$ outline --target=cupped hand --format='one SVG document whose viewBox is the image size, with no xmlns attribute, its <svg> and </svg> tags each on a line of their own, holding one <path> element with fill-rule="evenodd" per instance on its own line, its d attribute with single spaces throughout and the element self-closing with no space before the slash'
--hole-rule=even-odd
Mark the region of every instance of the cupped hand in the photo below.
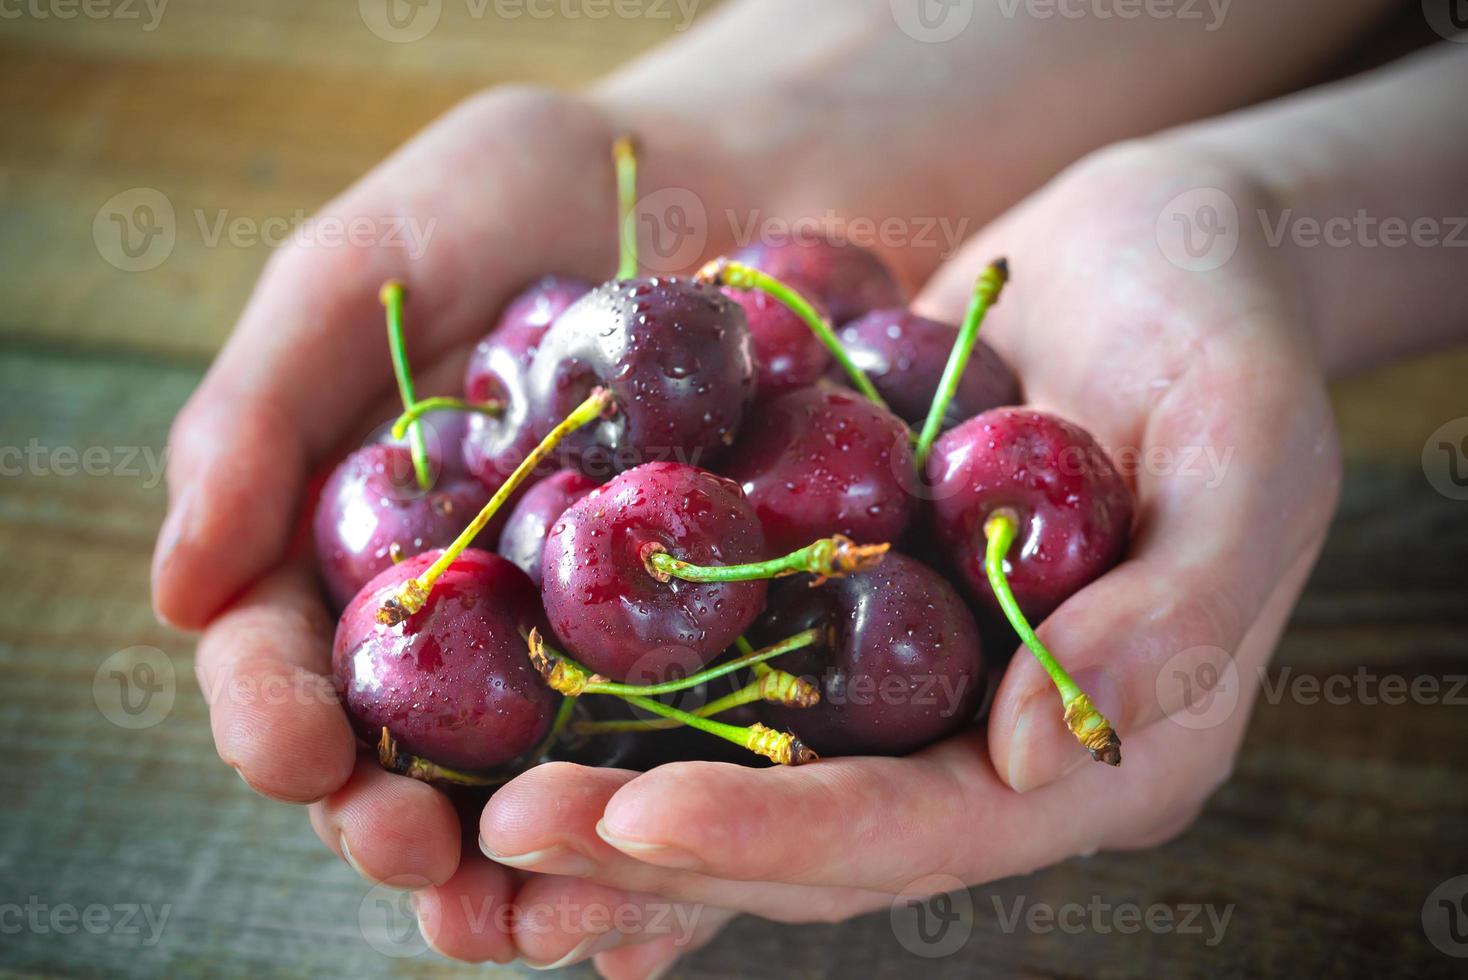
<svg viewBox="0 0 1468 980">
<path fill-rule="evenodd" d="M 498 311 L 515 291 L 548 272 L 600 280 L 615 268 L 617 225 L 610 147 L 621 123 L 593 104 L 536 90 L 516 89 L 487 93 L 457 107 L 321 211 L 348 231 L 344 242 L 297 242 L 272 258 L 231 338 L 175 423 L 170 439 L 168 516 L 160 533 L 153 568 L 154 605 L 161 618 L 184 629 L 204 629 L 195 663 L 219 753 L 254 790 L 277 800 L 311 805 L 312 824 L 327 844 L 367 878 L 407 887 L 435 885 L 420 896 L 420 913 L 433 921 L 434 941 L 463 958 L 507 960 L 515 955 L 509 924 L 492 917 L 469 929 L 456 896 L 508 903 L 523 879 L 475 854 L 461 862 L 461 823 L 448 798 L 423 783 L 386 773 L 360 749 L 329 681 L 333 618 L 323 604 L 302 525 L 310 481 L 398 409 L 378 289 L 390 277 L 407 285 L 408 348 L 422 394 L 458 394 L 466 353 L 490 328 Z M 648 185 L 672 182 L 707 196 L 699 163 L 682 157 L 687 141 L 670 131 L 641 129 Z"/>
<path fill-rule="evenodd" d="M 1003 672 L 986 724 L 907 758 L 835 758 L 796 768 L 753 769 L 701 761 L 666 765 L 644 774 L 552 764 L 526 772 L 496 793 L 481 816 L 481 847 L 502 866 L 571 877 L 541 879 L 538 890 L 568 895 L 611 887 L 692 905 L 720 924 L 735 910 L 786 921 L 835 920 L 891 904 L 894 895 L 983 883 L 1102 849 L 1157 845 L 1184 830 L 1231 770 L 1260 676 L 1321 547 L 1338 493 L 1340 465 L 1334 427 L 1303 299 L 1287 255 L 1244 232 L 1235 252 L 1200 254 L 1169 225 L 1181 204 L 1226 201 L 1245 215 L 1269 204 L 1244 176 L 1210 158 L 1150 144 L 1115 148 L 1083 162 L 978 236 L 932 280 L 916 304 L 919 311 L 958 323 L 978 270 L 995 256 L 1007 255 L 1014 278 L 982 330 L 1021 376 L 1028 402 L 1086 426 L 1111 452 L 1138 495 L 1138 521 L 1126 560 L 1062 605 L 1038 630 L 1044 642 L 1119 729 L 1125 758 L 1119 770 L 1092 763 L 1063 726 L 1059 699 L 1045 674 L 1022 648 Z M 617 938 L 557 935 L 550 944 L 539 933 L 516 936 L 523 951 L 596 956 L 607 976 L 642 976 L 642 952 L 607 949 Z M 681 948 L 662 940 L 655 965 L 665 965 Z"/>
</svg>

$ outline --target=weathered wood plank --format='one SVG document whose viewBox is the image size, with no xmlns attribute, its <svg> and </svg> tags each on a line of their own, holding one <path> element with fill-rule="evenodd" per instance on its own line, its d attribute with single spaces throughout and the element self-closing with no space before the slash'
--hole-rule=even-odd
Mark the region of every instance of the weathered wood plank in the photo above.
<svg viewBox="0 0 1468 980">
<path fill-rule="evenodd" d="M 161 490 L 144 477 L 117 473 L 65 476 L 39 470 L 0 478 L 0 552 L 6 555 L 0 636 L 0 730 L 7 732 L 7 765 L 0 768 L 0 903 L 169 907 L 159 943 L 139 935 L 66 936 L 30 931 L 5 938 L 0 961 L 11 969 L 78 975 L 454 975 L 467 972 L 426 954 L 395 960 L 364 942 L 358 914 L 380 915 L 375 895 L 317 843 L 299 810 L 255 798 L 213 755 L 204 705 L 191 681 L 191 642 L 154 624 L 148 606 L 146 558 L 161 509 Z M 1449 975 L 1454 962 L 1427 944 L 1418 916 L 1437 883 L 1468 869 L 1468 766 L 1462 755 L 1462 705 L 1311 704 L 1287 684 L 1257 709 L 1237 771 L 1192 830 L 1167 847 L 1140 854 L 1104 854 L 971 892 L 967 942 L 952 956 L 929 961 L 903 949 L 885 913 L 838 926 L 793 928 L 743 920 L 686 966 L 686 976 L 1013 975 L 1054 976 Z M 1411 464 L 1356 463 L 1324 562 L 1270 672 L 1270 682 L 1352 675 L 1362 664 L 1374 679 L 1468 676 L 1468 651 L 1461 640 L 1464 528 L 1456 505 L 1434 494 Z M 91 447 L 161 449 L 168 419 L 198 378 L 196 368 L 30 345 L 0 346 L 0 446 Z M 109 724 L 93 699 L 93 677 L 110 654 L 134 645 L 156 647 L 176 667 L 177 700 L 161 724 L 133 733 Z M 1185 913 L 1194 904 L 1233 910 L 1219 942 L 1204 918 L 1198 932 L 1107 932 L 1121 903 Z M 1027 927 L 1023 916 L 1072 904 L 1080 931 Z"/>
</svg>

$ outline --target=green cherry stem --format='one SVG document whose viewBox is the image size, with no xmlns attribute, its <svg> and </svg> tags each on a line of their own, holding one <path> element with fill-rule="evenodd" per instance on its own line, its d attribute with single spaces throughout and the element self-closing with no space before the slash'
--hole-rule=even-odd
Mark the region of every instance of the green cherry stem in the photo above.
<svg viewBox="0 0 1468 980">
<path fill-rule="evenodd" d="M 402 439 L 407 428 L 429 413 L 440 411 L 458 411 L 481 414 L 496 418 L 503 417 L 504 407 L 503 402 L 493 401 L 478 403 L 454 397 L 434 396 L 414 402 L 394 421 L 391 432 L 394 439 Z"/>
<path fill-rule="evenodd" d="M 765 670 L 760 676 L 743 687 L 691 712 L 700 717 L 712 717 L 741 706 L 759 701 L 766 701 L 796 708 L 810 707 L 819 702 L 819 693 L 807 682 L 787 672 L 759 664 Z M 623 732 L 659 731 L 683 727 L 678 721 L 668 718 L 643 720 L 581 721 L 573 723 L 573 731 L 578 734 L 590 735 Z"/>
<path fill-rule="evenodd" d="M 551 430 L 510 475 L 471 522 L 424 572 L 403 584 L 395 595 L 386 600 L 377 613 L 377 622 L 390 626 L 400 623 L 408 616 L 420 610 L 426 602 L 433 584 L 453 563 L 536 467 L 569 433 L 613 411 L 615 404 L 610 391 L 599 387 Z"/>
<path fill-rule="evenodd" d="M 800 573 L 809 573 L 822 579 L 842 576 L 868 570 L 879 564 L 889 549 L 890 544 L 858 545 L 842 534 L 814 541 L 816 542 L 781 557 L 761 562 L 722 566 L 701 566 L 675 558 L 660 543 L 652 542 L 644 546 L 642 556 L 645 567 L 652 576 L 663 583 L 675 578 L 691 582 L 735 582 L 775 578 Z"/>
<path fill-rule="evenodd" d="M 530 659 L 550 687 L 559 693 L 571 697 L 587 694 L 598 694 L 625 697 L 647 697 L 683 691 L 750 666 L 761 665 L 771 659 L 818 642 L 822 635 L 819 629 L 812 628 L 795 634 L 761 650 L 751 650 L 732 660 L 710 667 L 681 679 L 650 685 L 631 685 L 612 681 L 590 671 L 562 653 L 547 646 L 538 630 L 532 629 L 528 637 Z M 819 698 L 812 687 L 809 692 Z"/>
<path fill-rule="evenodd" d="M 1002 609 L 1010 623 L 1053 682 L 1061 697 L 1066 726 L 1096 760 L 1115 766 L 1121 763 L 1120 740 L 1109 722 L 1042 643 L 1020 609 L 1009 584 L 1004 565 L 1018 528 L 1018 514 L 1009 508 L 1000 508 L 991 514 L 983 527 L 987 541 L 985 568 L 988 580 Z"/>
<path fill-rule="evenodd" d="M 985 267 L 976 280 L 965 317 L 940 379 L 935 396 L 916 443 L 915 456 L 917 467 L 921 470 L 940 431 L 944 417 L 956 391 L 978 337 L 980 327 L 987 311 L 996 303 L 1009 275 L 1007 259 L 999 258 Z"/>
<path fill-rule="evenodd" d="M 792 734 L 773 730 L 759 723 L 746 727 L 730 725 L 665 705 L 648 697 L 621 694 L 625 701 L 646 711 L 732 742 L 783 765 L 795 765 L 815 760 L 817 755 Z M 560 653 L 546 646 L 538 630 L 532 629 L 528 637 L 530 659 L 550 687 L 564 694 L 613 693 L 603 690 L 595 692 L 591 689 L 610 684 Z M 652 685 L 644 690 L 664 689 L 663 693 L 669 692 L 665 685 Z"/>
<path fill-rule="evenodd" d="M 406 351 L 403 322 L 404 287 L 398 280 L 390 280 L 381 287 L 379 298 L 386 311 L 387 330 L 392 364 L 401 398 L 405 409 L 411 409 L 416 399 Z M 418 484 L 421 490 L 430 490 L 433 481 L 421 425 L 414 422 L 409 431 L 410 451 Z"/>
<path fill-rule="evenodd" d="M 868 399 L 885 408 L 886 404 L 865 372 L 853 361 L 830 325 L 800 293 L 785 283 L 750 266 L 720 257 L 708 263 L 694 277 L 708 283 L 748 291 L 758 291 L 768 294 L 796 314 L 820 340 L 846 372 L 857 389 Z"/>
<path fill-rule="evenodd" d="M 617 279 L 634 279 L 638 274 L 638 252 L 636 202 L 637 186 L 637 160 L 635 144 L 631 136 L 623 135 L 614 141 L 612 151 L 615 167 L 618 197 L 620 254 Z"/>
<path fill-rule="evenodd" d="M 677 709 L 648 698 L 632 697 L 626 701 L 642 709 L 734 743 L 781 765 L 798 765 L 818 760 L 818 756 L 795 735 L 768 728 L 759 722 L 747 727 L 730 725 Z"/>
</svg>

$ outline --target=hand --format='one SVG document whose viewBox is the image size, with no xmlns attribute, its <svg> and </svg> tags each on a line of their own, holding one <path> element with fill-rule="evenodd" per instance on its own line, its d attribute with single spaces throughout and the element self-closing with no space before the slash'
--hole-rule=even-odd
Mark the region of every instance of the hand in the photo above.
<svg viewBox="0 0 1468 980">
<path fill-rule="evenodd" d="M 310 478 L 397 410 L 378 288 L 391 277 L 409 288 L 409 347 L 422 394 L 457 393 L 465 357 L 512 292 L 548 271 L 604 279 L 616 265 L 616 212 L 609 146 L 620 128 L 603 111 L 580 101 L 530 90 L 505 90 L 479 96 L 454 110 L 323 210 L 357 226 L 364 220 L 402 244 L 405 227 L 425 237 L 422 255 L 386 241 L 288 248 L 272 259 L 234 334 L 173 427 L 169 460 L 170 511 L 160 535 L 153 571 L 155 605 L 160 617 L 182 628 L 205 628 L 195 663 L 219 753 L 254 790 L 277 800 L 310 805 L 312 823 L 326 844 L 371 880 L 404 885 L 443 885 L 422 897 L 420 907 L 438 926 L 439 942 L 461 958 L 509 960 L 515 953 L 506 924 L 465 932 L 464 921 L 443 916 L 450 893 L 474 894 L 476 903 L 509 901 L 522 878 L 476 854 L 461 862 L 461 823 L 448 798 L 424 784 L 384 772 L 360 749 L 328 679 L 334 620 L 324 606 L 298 529 Z M 706 195 L 698 165 L 682 159 L 677 138 L 665 129 L 639 126 L 649 187 L 677 183 Z"/>
<path fill-rule="evenodd" d="M 940 890 L 1019 874 L 1096 849 L 1155 846 L 1184 830 L 1231 770 L 1259 678 L 1322 544 L 1338 493 L 1340 466 L 1330 407 L 1290 262 L 1246 235 L 1237 252 L 1216 271 L 1193 272 L 1171 262 L 1158 241 L 1158 219 L 1174 196 L 1201 186 L 1229 195 L 1243 215 L 1267 204 L 1261 191 L 1213 158 L 1151 146 L 1110 150 L 1082 164 L 988 229 L 935 277 L 917 303 L 920 312 L 958 322 L 977 271 L 998 254 L 1009 256 L 1014 278 L 983 331 L 1021 375 L 1029 402 L 1085 425 L 1120 460 L 1138 495 L 1139 522 L 1127 560 L 1064 604 L 1039 629 L 1043 640 L 1116 725 L 1124 742 L 1120 770 L 1091 763 L 1062 725 L 1059 697 L 1023 647 L 1003 675 L 986 724 L 905 759 L 837 758 L 798 768 L 752 769 L 699 761 L 663 766 L 645 774 L 552 764 L 526 772 L 496 793 L 481 816 L 481 845 L 503 865 L 574 878 L 542 878 L 537 891 L 575 895 L 610 886 L 706 907 L 717 922 L 734 910 L 785 921 L 835 920 L 884 906 L 914 882 Z M 619 949 L 596 958 L 607 976 L 639 975 Z M 543 936 L 515 936 L 523 952 L 548 955 Z M 586 953 L 575 936 L 557 936 L 555 951 Z"/>
</svg>

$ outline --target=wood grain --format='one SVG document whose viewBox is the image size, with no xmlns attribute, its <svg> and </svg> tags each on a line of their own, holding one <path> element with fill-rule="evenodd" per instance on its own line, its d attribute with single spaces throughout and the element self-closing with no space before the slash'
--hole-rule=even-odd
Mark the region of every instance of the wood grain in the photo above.
<svg viewBox="0 0 1468 980">
<path fill-rule="evenodd" d="M 204 704 L 192 681 L 192 640 L 156 625 L 148 604 L 148 556 L 164 502 L 155 474 L 169 423 L 225 335 L 269 249 L 212 247 L 183 229 L 173 256 L 149 274 L 124 273 L 103 260 L 90 235 L 96 209 L 113 194 L 138 186 L 160 189 L 181 211 L 261 217 L 311 210 L 444 108 L 487 83 L 526 78 L 573 87 L 675 31 L 673 21 L 472 17 L 473 6 L 445 0 L 440 24 L 421 42 L 389 45 L 366 29 L 353 3 L 171 1 L 155 31 L 121 20 L 0 19 L 0 286 L 0 447 L 30 454 L 0 475 L 0 722 L 7 750 L 0 771 L 0 929 L 8 908 L 144 905 L 169 912 L 159 942 L 115 928 L 101 935 L 29 927 L 0 936 L 0 974 L 83 976 L 483 976 L 425 953 L 396 959 L 363 940 L 381 910 L 375 894 L 316 842 L 301 811 L 258 799 L 213 754 Z M 1098 855 L 968 893 L 967 940 L 954 955 L 925 960 L 903 948 L 886 913 L 839 925 L 792 928 L 744 919 L 680 968 L 679 976 L 1381 976 L 1459 976 L 1458 963 L 1428 943 L 1420 917 L 1437 884 L 1468 871 L 1468 762 L 1463 758 L 1465 703 L 1388 704 L 1357 694 L 1339 704 L 1313 703 L 1289 685 L 1338 677 L 1468 678 L 1468 527 L 1464 507 L 1430 488 L 1420 462 L 1427 436 L 1463 409 L 1467 352 L 1357 379 L 1334 392 L 1350 463 L 1342 514 L 1268 677 L 1283 693 L 1258 705 L 1235 773 L 1191 831 L 1149 853 Z M 1005 925 L 1014 910 L 1094 903 L 1232 908 L 1223 938 L 1210 946 L 1208 933 L 1037 930 Z M 159 724 L 130 732 L 104 717 L 110 656 L 133 647 L 152 648 L 176 673 L 176 701 Z"/>
</svg>

